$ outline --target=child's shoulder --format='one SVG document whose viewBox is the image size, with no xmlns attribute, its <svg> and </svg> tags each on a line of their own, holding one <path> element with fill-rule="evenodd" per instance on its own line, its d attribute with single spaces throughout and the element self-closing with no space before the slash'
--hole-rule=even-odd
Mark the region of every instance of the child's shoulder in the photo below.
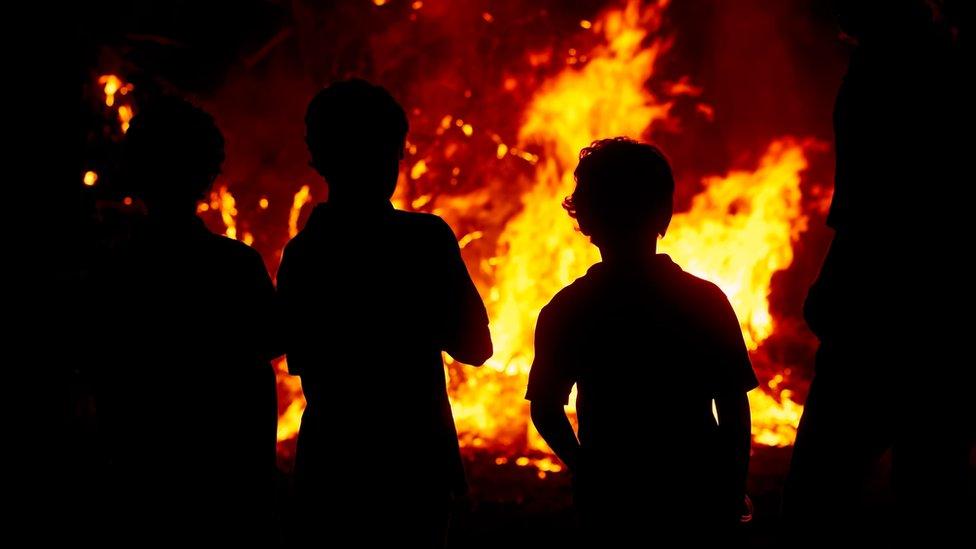
<svg viewBox="0 0 976 549">
<path fill-rule="evenodd" d="M 673 297 L 680 300 L 689 308 L 703 313 L 708 312 L 709 316 L 714 312 L 720 311 L 730 307 L 730 303 L 726 294 L 718 285 L 708 280 L 699 277 L 686 271 L 681 270 L 677 277 L 677 282 Z"/>
<path fill-rule="evenodd" d="M 453 231 L 449 226 L 441 217 L 433 214 L 421 212 L 416 212 L 394 209 L 393 214 L 394 219 L 397 223 L 405 225 L 421 230 L 426 230 L 437 233 L 442 233 L 450 230 L 453 235 Z"/>
<path fill-rule="evenodd" d="M 560 290 L 554 295 L 547 305 L 541 310 L 548 315 L 555 316 L 568 316 L 570 312 L 585 306 L 599 291 L 594 269 L 592 268 L 588 272 Z"/>
<path fill-rule="evenodd" d="M 727 299 L 724 293 L 718 285 L 710 281 L 697 276 L 681 269 L 677 277 L 680 285 L 684 291 L 695 296 L 703 299 L 712 300 L 718 299 L 723 301 Z"/>
</svg>

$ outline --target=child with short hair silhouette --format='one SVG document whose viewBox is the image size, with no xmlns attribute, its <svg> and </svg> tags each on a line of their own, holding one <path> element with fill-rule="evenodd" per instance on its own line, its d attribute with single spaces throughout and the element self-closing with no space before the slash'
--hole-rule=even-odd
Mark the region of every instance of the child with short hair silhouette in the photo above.
<svg viewBox="0 0 976 549">
<path fill-rule="evenodd" d="M 527 393 L 534 425 L 574 476 L 574 494 L 588 541 L 602 545 L 613 541 L 630 544 L 648 538 L 692 540 L 715 539 L 735 524 L 741 511 L 750 445 L 750 416 L 746 393 L 757 385 L 737 319 L 726 297 L 717 286 L 685 272 L 665 254 L 655 254 L 658 235 L 664 237 L 672 216 L 674 183 L 669 163 L 658 148 L 621 137 L 597 141 L 582 151 L 575 173 L 577 187 L 563 205 L 600 251 L 603 260 L 572 284 L 560 291 L 540 313 L 536 333 L 535 359 L 530 372 Z M 577 388 L 578 439 L 563 408 L 575 384 Z M 717 422 L 712 410 L 713 400 L 717 409 Z"/>
<path fill-rule="evenodd" d="M 248 245 L 209 231 L 197 214 L 197 202 L 203 200 L 220 172 L 224 157 L 224 139 L 211 115 L 179 97 L 161 97 L 150 102 L 133 118 L 125 138 L 124 173 L 147 212 L 131 239 L 119 247 L 93 277 L 89 309 L 97 329 L 92 338 L 97 348 L 89 366 L 96 380 L 96 411 L 107 461 L 103 497 L 107 506 L 99 509 L 107 544 L 139 545 L 149 539 L 160 545 L 174 545 L 192 539 L 200 543 L 269 545 L 275 537 L 273 509 L 277 412 L 274 372 L 270 360 L 279 354 L 271 333 L 274 287 L 261 256 Z M 220 317 L 209 311 L 219 305 Z"/>
<path fill-rule="evenodd" d="M 481 365 L 492 353 L 486 310 L 464 264 L 453 230 L 438 216 L 395 210 L 389 201 L 396 186 L 409 124 L 402 108 L 386 90 L 360 79 L 332 83 L 313 98 L 306 114 L 306 139 L 313 165 L 328 183 L 329 200 L 315 207 L 302 231 L 286 246 L 277 277 L 278 297 L 286 327 L 285 344 L 290 374 L 300 375 L 307 403 L 298 438 L 295 475 L 299 537 L 302 544 L 355 544 L 366 546 L 443 547 L 451 498 L 464 490 L 464 474 L 445 379 L 441 351 L 464 363 Z"/>
</svg>

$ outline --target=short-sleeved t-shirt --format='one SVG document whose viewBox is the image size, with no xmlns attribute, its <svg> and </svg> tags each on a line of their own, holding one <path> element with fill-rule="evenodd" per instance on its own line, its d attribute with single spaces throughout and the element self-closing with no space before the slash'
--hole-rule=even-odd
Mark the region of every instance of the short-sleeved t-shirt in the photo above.
<svg viewBox="0 0 976 549">
<path fill-rule="evenodd" d="M 592 266 L 588 273 L 558 293 L 541 312 L 537 323 L 535 357 L 530 373 L 526 398 L 533 401 L 551 401 L 566 404 L 573 385 L 577 385 L 577 409 L 580 441 L 583 448 L 601 448 L 608 451 L 623 450 L 642 433 L 652 433 L 675 444 L 709 444 L 716 427 L 712 411 L 712 398 L 723 392 L 747 391 L 758 386 L 733 308 L 721 290 L 713 284 L 682 271 L 667 255 L 657 254 L 642 270 L 615 270 L 602 263 Z"/>
</svg>

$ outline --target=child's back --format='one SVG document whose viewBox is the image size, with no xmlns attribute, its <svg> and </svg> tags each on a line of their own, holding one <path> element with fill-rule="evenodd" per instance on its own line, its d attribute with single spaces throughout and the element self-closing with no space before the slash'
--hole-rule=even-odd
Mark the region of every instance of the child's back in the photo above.
<svg viewBox="0 0 976 549">
<path fill-rule="evenodd" d="M 291 373 L 300 375 L 307 400 L 298 438 L 295 473 L 296 545 L 346 544 L 353 538 L 362 546 L 444 546 L 451 497 L 464 489 L 463 469 L 445 381 L 442 350 L 462 363 L 482 364 L 492 353 L 486 310 L 462 260 L 453 230 L 437 216 L 393 210 L 390 200 L 396 186 L 409 127 L 405 112 L 387 91 L 361 80 L 337 81 L 317 94 L 306 113 L 306 138 L 313 165 L 329 184 L 329 201 L 316 207 L 303 230 L 287 246 L 278 272 L 277 291 L 284 326 L 284 343 Z"/>
<path fill-rule="evenodd" d="M 602 263 L 593 266 L 586 275 L 558 293 L 540 313 L 535 360 L 529 383 L 529 398 L 565 398 L 574 382 L 578 384 L 577 406 L 580 444 L 592 456 L 633 448 L 635 440 L 651 436 L 655 444 L 670 449 L 661 461 L 673 461 L 679 466 L 697 458 L 691 452 L 713 442 L 716 426 L 711 401 L 718 390 L 752 388 L 756 382 L 736 318 L 724 294 L 713 284 L 686 273 L 665 254 L 654 256 L 643 271 L 619 271 Z"/>
<path fill-rule="evenodd" d="M 706 527 L 733 523 L 741 500 L 749 443 L 747 391 L 757 385 L 737 319 L 724 293 L 713 284 L 685 272 L 666 255 L 655 253 L 656 237 L 665 233 L 670 218 L 673 183 L 666 161 L 656 148 L 619 139 L 599 142 L 583 152 L 577 173 L 577 190 L 565 204 L 600 250 L 604 260 L 557 294 L 540 313 L 536 333 L 536 353 L 525 397 L 532 401 L 533 420 L 543 437 L 569 466 L 575 480 L 575 493 L 588 533 L 604 541 L 613 533 L 623 541 L 648 529 L 669 529 L 693 525 Z M 562 409 L 574 384 L 577 388 L 578 441 L 573 437 Z M 721 422 L 712 413 L 714 400 Z"/>
</svg>

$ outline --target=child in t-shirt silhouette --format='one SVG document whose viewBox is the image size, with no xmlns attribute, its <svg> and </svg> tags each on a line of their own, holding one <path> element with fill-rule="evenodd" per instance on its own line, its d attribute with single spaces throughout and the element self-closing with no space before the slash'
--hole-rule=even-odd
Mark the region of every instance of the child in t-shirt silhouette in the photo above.
<svg viewBox="0 0 976 549">
<path fill-rule="evenodd" d="M 575 497 L 585 532 L 592 543 L 622 542 L 630 544 L 649 539 L 691 541 L 724 536 L 740 517 L 750 446 L 750 416 L 746 392 L 758 386 L 737 320 L 726 296 L 716 285 L 688 274 L 664 254 L 656 254 L 657 237 L 664 235 L 672 217 L 674 182 L 668 161 L 656 147 L 622 138 L 600 140 L 581 152 L 574 193 L 563 205 L 600 250 L 603 261 L 558 293 L 541 312 L 537 324 L 535 358 L 529 377 L 527 394 L 535 427 L 573 474 Z M 563 408 L 574 384 L 577 388 L 578 439 Z"/>
</svg>

